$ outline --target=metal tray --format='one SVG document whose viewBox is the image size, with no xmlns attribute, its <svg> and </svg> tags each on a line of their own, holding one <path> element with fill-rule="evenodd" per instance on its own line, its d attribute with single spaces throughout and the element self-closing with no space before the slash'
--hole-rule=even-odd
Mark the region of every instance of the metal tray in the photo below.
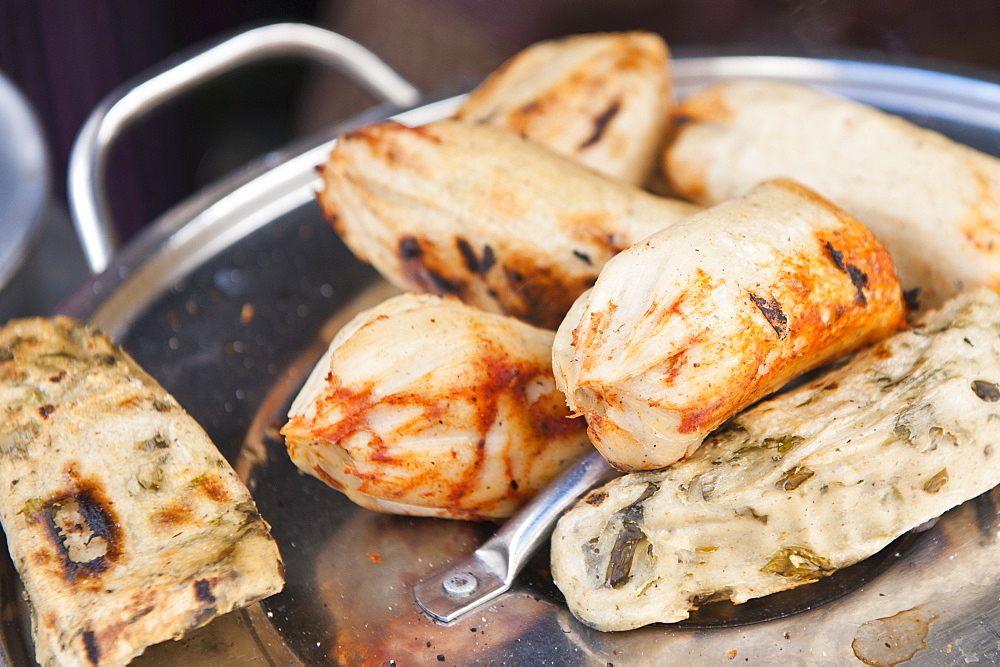
<svg viewBox="0 0 1000 667">
<path fill-rule="evenodd" d="M 652 626 L 624 633 L 601 633 L 583 626 L 569 614 L 547 571 L 547 548 L 533 559 L 513 588 L 477 612 L 445 626 L 421 612 L 412 598 L 413 584 L 470 553 L 495 530 L 495 525 L 384 515 L 358 508 L 337 492 L 292 466 L 277 431 L 297 390 L 333 334 L 351 314 L 393 292 L 371 270 L 354 259 L 322 217 L 313 197 L 319 183 L 313 168 L 323 162 L 337 132 L 389 113 L 382 107 L 302 146 L 272 156 L 172 209 L 111 259 L 109 268 L 82 286 L 60 309 L 107 330 L 194 415 L 245 479 L 280 545 L 287 568 L 286 590 L 252 607 L 221 618 L 181 640 L 153 646 L 134 664 L 353 664 L 362 663 L 731 664 L 735 662 L 809 664 L 1000 661 L 1000 523 L 995 490 L 949 512 L 928 530 L 905 537 L 863 565 L 804 596 L 767 598 L 754 606 L 709 608 L 694 623 Z M 770 77 L 816 85 L 901 114 L 993 154 L 1000 155 L 1000 85 L 929 70 L 854 61 L 755 56 L 676 59 L 674 73 L 678 95 L 729 77 Z M 3 601 L 1 657 L 19 665 L 32 655 L 27 618 L 12 564 L 0 560 L 0 595 Z M 417 125 L 449 115 L 461 97 L 428 101 L 394 117 Z"/>
<path fill-rule="evenodd" d="M 10 281 L 25 259 L 41 222 L 41 212 L 49 193 L 49 158 L 40 123 L 28 101 L 10 79 L 0 73 L 0 291 Z"/>
</svg>

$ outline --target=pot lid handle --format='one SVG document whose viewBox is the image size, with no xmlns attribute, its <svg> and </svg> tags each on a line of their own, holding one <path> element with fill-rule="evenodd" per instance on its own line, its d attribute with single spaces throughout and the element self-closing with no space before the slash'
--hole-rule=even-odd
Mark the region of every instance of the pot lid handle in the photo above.
<svg viewBox="0 0 1000 667">
<path fill-rule="evenodd" d="M 293 23 L 280 23 L 253 28 L 195 52 L 178 54 L 151 71 L 118 87 L 106 96 L 91 113 L 76 138 L 69 157 L 67 192 L 69 211 L 90 269 L 96 275 L 106 269 L 117 247 L 118 239 L 110 214 L 106 195 L 104 175 L 109 148 L 124 130 L 149 112 L 175 97 L 240 66 L 277 57 L 300 56 L 328 64 L 383 101 L 401 107 L 415 106 L 420 97 L 420 92 L 371 51 L 344 36 L 312 25 Z"/>
</svg>

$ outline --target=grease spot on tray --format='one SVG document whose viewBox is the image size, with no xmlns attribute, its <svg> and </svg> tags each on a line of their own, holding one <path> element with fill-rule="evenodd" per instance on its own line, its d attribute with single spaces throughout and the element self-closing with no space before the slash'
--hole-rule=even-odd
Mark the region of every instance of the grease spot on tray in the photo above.
<svg viewBox="0 0 1000 667">
<path fill-rule="evenodd" d="M 910 659 L 919 651 L 926 647 L 925 640 L 929 632 L 930 623 L 935 620 L 936 616 L 920 607 L 903 611 L 889 617 L 872 620 L 860 626 L 851 645 L 857 658 L 868 665 L 895 665 Z"/>
</svg>

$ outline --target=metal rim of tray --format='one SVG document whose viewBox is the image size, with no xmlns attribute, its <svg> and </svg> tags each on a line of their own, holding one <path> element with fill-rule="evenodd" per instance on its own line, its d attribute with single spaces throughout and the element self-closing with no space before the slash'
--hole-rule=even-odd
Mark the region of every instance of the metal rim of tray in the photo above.
<svg viewBox="0 0 1000 667">
<path fill-rule="evenodd" d="M 25 98 L 9 79 L 0 72 L 0 290 L 4 287 L 22 264 L 38 230 L 41 214 L 49 189 L 49 158 L 40 123 Z"/>
</svg>

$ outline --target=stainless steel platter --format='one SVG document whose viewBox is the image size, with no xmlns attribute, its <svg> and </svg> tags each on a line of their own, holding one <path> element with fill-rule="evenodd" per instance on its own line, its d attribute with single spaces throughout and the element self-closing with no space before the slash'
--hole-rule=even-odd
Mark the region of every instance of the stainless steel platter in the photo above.
<svg viewBox="0 0 1000 667">
<path fill-rule="evenodd" d="M 81 287 L 60 309 L 106 329 L 194 415 L 243 476 L 283 550 L 288 582 L 283 592 L 249 609 L 222 618 L 182 640 L 152 647 L 135 664 L 428 664 L 735 664 L 955 663 L 1000 661 L 1000 531 L 996 490 L 951 511 L 929 529 L 903 537 L 879 555 L 820 584 L 739 607 L 709 604 L 690 623 L 603 634 L 583 626 L 569 614 L 547 571 L 547 545 L 531 561 L 513 588 L 477 611 L 445 625 L 420 612 L 412 593 L 413 584 L 469 554 L 496 529 L 495 525 L 383 515 L 360 509 L 314 478 L 301 474 L 289 461 L 277 430 L 297 389 L 333 334 L 351 314 L 392 292 L 373 271 L 353 258 L 321 216 L 313 195 L 319 186 L 314 168 L 323 161 L 337 132 L 390 113 L 381 107 L 299 147 L 272 155 L 170 211 L 112 257 L 109 268 Z M 674 75 L 679 96 L 724 77 L 770 77 L 816 85 L 901 114 L 995 155 L 1000 155 L 1000 85 L 934 71 L 867 62 L 755 56 L 676 59 Z M 25 612 L 13 567 L 6 558 L 0 565 L 3 655 L 17 664 L 32 656 Z M 449 116 L 460 96 L 424 101 L 394 117 L 411 125 Z"/>
<path fill-rule="evenodd" d="M 0 72 L 0 291 L 10 281 L 25 259 L 39 227 L 42 210 L 49 192 L 49 158 L 43 137 L 41 126 L 27 100 L 9 79 Z M 0 305 L 0 313 L 14 311 L 9 307 Z"/>
</svg>

